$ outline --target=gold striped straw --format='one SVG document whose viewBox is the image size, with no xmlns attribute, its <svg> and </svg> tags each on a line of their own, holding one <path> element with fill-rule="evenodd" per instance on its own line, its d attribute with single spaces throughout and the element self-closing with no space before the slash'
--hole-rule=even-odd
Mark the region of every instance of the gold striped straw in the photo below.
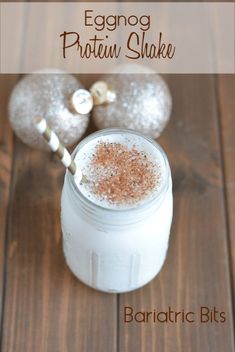
<svg viewBox="0 0 235 352">
<path fill-rule="evenodd" d="M 83 182 L 87 182 L 86 178 L 82 173 L 80 168 L 78 168 L 75 162 L 72 158 L 67 149 L 63 146 L 55 132 L 51 130 L 47 124 L 47 122 L 44 118 L 38 117 L 37 117 L 35 121 L 36 123 L 36 127 L 38 131 L 44 138 L 47 142 L 52 151 L 54 152 L 60 157 L 61 161 L 64 165 L 71 173 L 76 179 L 77 183 Z"/>
</svg>

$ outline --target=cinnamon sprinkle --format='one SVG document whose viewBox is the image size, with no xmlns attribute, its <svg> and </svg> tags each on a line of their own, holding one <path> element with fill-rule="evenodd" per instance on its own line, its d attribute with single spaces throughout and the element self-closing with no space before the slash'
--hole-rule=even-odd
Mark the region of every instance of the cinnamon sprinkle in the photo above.
<svg viewBox="0 0 235 352">
<path fill-rule="evenodd" d="M 158 181 L 159 175 L 156 171 L 156 164 L 152 162 L 148 156 L 143 151 L 139 151 L 134 145 L 130 148 L 119 143 L 98 142 L 95 152 L 91 158 L 91 163 L 93 176 L 93 180 L 90 186 L 94 194 L 100 198 L 105 199 L 112 203 L 119 204 L 128 204 L 135 203 L 148 196 L 155 187 Z"/>
</svg>

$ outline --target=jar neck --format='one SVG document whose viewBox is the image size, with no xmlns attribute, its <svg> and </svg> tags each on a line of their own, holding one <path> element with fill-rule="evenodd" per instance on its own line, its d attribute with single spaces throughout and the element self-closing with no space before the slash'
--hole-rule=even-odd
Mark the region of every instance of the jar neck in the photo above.
<svg viewBox="0 0 235 352">
<path fill-rule="evenodd" d="M 130 130 L 114 129 L 107 129 L 98 131 L 90 135 L 81 141 L 72 153 L 73 160 L 76 154 L 93 140 L 101 138 L 105 138 L 110 135 L 117 135 L 122 134 L 127 135 L 131 138 L 139 138 L 151 146 L 158 156 L 161 167 L 162 178 L 158 188 L 150 198 L 138 206 L 125 209 L 112 209 L 103 207 L 90 200 L 84 195 L 76 184 L 73 176 L 68 172 L 66 172 L 65 181 L 68 195 L 77 210 L 91 222 L 105 226 L 112 226 L 117 227 L 137 224 L 144 220 L 148 217 L 152 215 L 161 204 L 172 187 L 171 174 L 169 164 L 166 155 L 160 146 L 152 139 L 138 132 Z"/>
<path fill-rule="evenodd" d="M 79 213 L 79 214 L 89 222 L 99 226 L 106 227 L 120 228 L 132 225 L 133 226 L 139 224 L 144 221 L 153 214 L 154 214 L 161 205 L 168 193 L 171 192 L 172 185 L 171 176 L 170 172 L 169 172 L 165 186 L 163 190 L 152 199 L 148 202 L 139 205 L 134 208 L 122 209 L 123 210 L 106 208 L 98 206 L 82 195 L 78 192 L 75 183 L 71 179 L 71 175 L 67 170 L 65 177 L 65 191 L 72 205 Z"/>
</svg>

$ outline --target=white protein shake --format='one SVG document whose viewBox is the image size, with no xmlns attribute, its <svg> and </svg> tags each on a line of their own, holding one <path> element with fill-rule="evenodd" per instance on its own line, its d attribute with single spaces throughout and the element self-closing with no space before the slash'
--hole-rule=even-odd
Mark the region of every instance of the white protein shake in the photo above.
<svg viewBox="0 0 235 352">
<path fill-rule="evenodd" d="M 167 252 L 172 216 L 172 189 L 170 169 L 166 156 L 161 148 L 151 139 L 133 131 L 116 129 L 108 129 L 94 133 L 83 140 L 74 151 L 74 160 L 88 181 L 80 184 L 67 172 L 65 178 L 61 201 L 62 210 L 61 214 L 64 252 L 68 266 L 79 279 L 91 287 L 108 292 L 126 292 L 142 286 L 150 281 L 161 269 Z"/>
</svg>

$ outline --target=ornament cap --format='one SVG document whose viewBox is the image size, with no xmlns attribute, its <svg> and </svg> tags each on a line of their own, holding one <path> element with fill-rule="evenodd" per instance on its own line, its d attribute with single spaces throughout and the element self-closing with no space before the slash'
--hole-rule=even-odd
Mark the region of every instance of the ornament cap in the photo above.
<svg viewBox="0 0 235 352">
<path fill-rule="evenodd" d="M 93 97 L 94 105 L 101 105 L 105 103 L 110 103 L 116 100 L 116 95 L 114 91 L 110 89 L 106 82 L 102 81 L 97 81 L 91 86 L 90 91 Z"/>
<path fill-rule="evenodd" d="M 70 99 L 71 104 L 73 109 L 79 114 L 85 115 L 88 114 L 92 110 L 93 106 L 93 99 L 91 94 L 88 90 L 82 89 L 77 89 L 72 95 Z"/>
</svg>

